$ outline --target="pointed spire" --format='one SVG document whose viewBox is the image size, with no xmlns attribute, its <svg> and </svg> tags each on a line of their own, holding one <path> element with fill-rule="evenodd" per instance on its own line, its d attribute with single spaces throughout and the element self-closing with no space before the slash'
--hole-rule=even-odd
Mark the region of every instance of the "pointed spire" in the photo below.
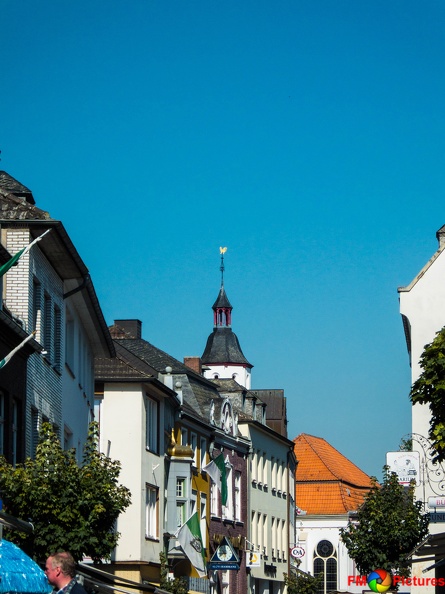
<svg viewBox="0 0 445 594">
<path fill-rule="evenodd" d="M 221 273 L 221 288 L 223 288 L 224 284 L 224 269 L 225 271 L 224 264 L 224 255 L 227 250 L 227 247 L 220 247 L 221 261 L 220 269 Z"/>
</svg>

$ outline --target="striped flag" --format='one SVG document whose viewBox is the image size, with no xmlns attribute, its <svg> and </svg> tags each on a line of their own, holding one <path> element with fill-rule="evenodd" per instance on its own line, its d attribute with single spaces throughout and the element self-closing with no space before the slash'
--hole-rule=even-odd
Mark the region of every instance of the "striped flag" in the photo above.
<svg viewBox="0 0 445 594">
<path fill-rule="evenodd" d="M 202 468 L 211 478 L 216 485 L 221 494 L 221 501 L 222 505 L 226 506 L 227 502 L 228 492 L 227 481 L 226 468 L 223 453 L 221 453 L 214 459 L 208 464 Z"/>
<path fill-rule="evenodd" d="M 34 331 L 29 335 L 16 347 L 3 359 L 0 362 L 0 369 L 4 367 L 11 359 L 30 339 L 34 337 L 36 331 Z"/>
<path fill-rule="evenodd" d="M 185 554 L 198 573 L 201 578 L 206 574 L 206 568 L 205 553 L 201 534 L 199 518 L 196 511 L 183 526 L 179 530 L 177 534 L 177 538 Z"/>
<path fill-rule="evenodd" d="M 7 262 L 0 267 L 0 277 L 4 275 L 17 261 L 31 249 L 33 245 L 34 245 L 44 237 L 52 229 L 49 229 L 41 235 L 35 239 L 27 246 L 18 252 Z"/>
</svg>

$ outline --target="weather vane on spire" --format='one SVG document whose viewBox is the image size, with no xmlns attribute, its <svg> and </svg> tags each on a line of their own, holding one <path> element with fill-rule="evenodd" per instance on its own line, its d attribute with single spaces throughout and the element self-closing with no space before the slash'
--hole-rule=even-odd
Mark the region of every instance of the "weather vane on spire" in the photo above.
<svg viewBox="0 0 445 594">
<path fill-rule="evenodd" d="M 223 273 L 224 275 L 224 255 L 227 250 L 227 247 L 220 247 L 221 261 L 220 272 L 221 270 L 221 284 L 222 288 L 224 284 Z"/>
</svg>

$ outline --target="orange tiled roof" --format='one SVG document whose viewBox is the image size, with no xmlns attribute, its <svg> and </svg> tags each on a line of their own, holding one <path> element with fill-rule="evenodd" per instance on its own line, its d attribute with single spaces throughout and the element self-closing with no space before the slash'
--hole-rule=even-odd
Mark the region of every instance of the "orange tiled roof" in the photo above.
<svg viewBox="0 0 445 594">
<path fill-rule="evenodd" d="M 357 510 L 371 486 L 371 481 L 370 477 L 323 439 L 302 433 L 294 441 L 294 449 L 298 462 L 296 474 L 296 505 L 309 514 L 341 514 Z"/>
</svg>

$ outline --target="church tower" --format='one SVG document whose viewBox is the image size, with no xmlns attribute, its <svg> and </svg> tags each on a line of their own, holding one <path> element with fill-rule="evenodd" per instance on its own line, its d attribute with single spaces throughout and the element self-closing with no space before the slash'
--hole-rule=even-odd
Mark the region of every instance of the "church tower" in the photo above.
<svg viewBox="0 0 445 594">
<path fill-rule="evenodd" d="M 223 379 L 232 378 L 247 389 L 251 389 L 251 370 L 253 365 L 248 362 L 241 349 L 237 336 L 232 330 L 232 308 L 224 288 L 224 254 L 227 248 L 220 248 L 221 258 L 221 287 L 217 298 L 212 307 L 214 314 L 214 328 L 208 339 L 204 352 L 201 358 L 204 370 L 204 376 L 209 379 L 219 378 Z"/>
</svg>

